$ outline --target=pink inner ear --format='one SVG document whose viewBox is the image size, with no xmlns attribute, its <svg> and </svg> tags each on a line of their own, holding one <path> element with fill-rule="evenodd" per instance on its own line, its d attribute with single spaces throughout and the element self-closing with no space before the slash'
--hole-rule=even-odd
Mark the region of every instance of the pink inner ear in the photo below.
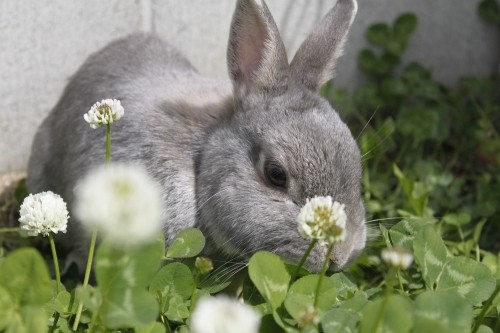
<svg viewBox="0 0 500 333">
<path fill-rule="evenodd" d="M 247 32 L 242 37 L 239 42 L 238 49 L 238 66 L 245 81 L 251 80 L 253 75 L 258 71 L 263 59 L 263 54 L 265 47 L 264 43 L 268 36 L 268 34 L 265 28 L 258 20 L 254 20 L 255 24 L 252 24 L 252 28 L 247 30 Z"/>
</svg>

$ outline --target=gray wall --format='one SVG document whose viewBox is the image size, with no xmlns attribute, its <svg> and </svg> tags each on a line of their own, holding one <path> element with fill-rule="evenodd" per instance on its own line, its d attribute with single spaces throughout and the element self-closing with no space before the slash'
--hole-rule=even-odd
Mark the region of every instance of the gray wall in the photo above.
<svg viewBox="0 0 500 333">
<path fill-rule="evenodd" d="M 179 47 L 202 73 L 222 77 L 226 76 L 225 54 L 227 37 L 235 0 L 67 0 L 0 0 L 0 173 L 25 170 L 32 138 L 38 125 L 57 101 L 68 79 L 89 54 L 97 50 L 113 39 L 135 31 L 155 31 Z M 500 57 L 500 37 L 497 30 L 479 20 L 476 13 L 477 0 L 359 0 L 359 11 L 344 55 L 337 67 L 337 85 L 352 88 L 364 80 L 356 65 L 358 49 L 366 46 L 364 34 L 366 27 L 376 21 L 391 21 L 402 12 L 413 11 L 419 16 L 420 24 L 407 53 L 407 61 L 416 60 L 431 68 L 437 78 L 452 85 L 458 77 L 465 75 L 485 76 L 497 71 Z M 336 0 L 266 0 L 274 15 L 291 56 L 313 26 L 333 5 Z"/>
</svg>

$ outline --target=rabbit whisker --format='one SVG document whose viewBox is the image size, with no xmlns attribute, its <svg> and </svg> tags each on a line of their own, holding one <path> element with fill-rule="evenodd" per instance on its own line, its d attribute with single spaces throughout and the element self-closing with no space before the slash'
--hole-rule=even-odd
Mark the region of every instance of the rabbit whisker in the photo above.
<svg viewBox="0 0 500 333">
<path fill-rule="evenodd" d="M 360 138 L 364 131 L 367 127 L 376 114 L 379 108 L 380 107 L 377 107 L 372 114 L 369 119 L 360 132 L 356 138 L 356 142 Z"/>
<path fill-rule="evenodd" d="M 362 155 L 361 158 L 361 162 L 363 163 L 370 157 L 366 157 L 370 154 L 376 149 L 386 140 L 391 136 L 391 133 L 390 133 L 386 135 L 383 138 L 367 152 Z M 382 127 L 374 134 L 377 135 L 383 130 L 383 127 Z"/>
<path fill-rule="evenodd" d="M 200 204 L 198 208 L 197 208 L 195 213 L 197 214 L 210 200 L 214 198 L 221 193 L 230 189 L 226 188 L 219 191 L 218 191 L 211 196 L 207 199 L 201 204 Z"/>
<path fill-rule="evenodd" d="M 402 219 L 405 217 L 400 216 L 399 217 L 395 217 L 381 218 L 377 219 L 369 220 L 365 222 L 367 224 L 375 222 L 390 220 Z"/>
<path fill-rule="evenodd" d="M 246 267 L 246 264 L 233 264 L 225 266 L 224 265 L 220 267 L 212 272 L 202 280 L 202 283 L 214 278 L 215 277 L 217 282 L 218 281 L 225 282 L 231 280 L 234 275 L 235 275 Z"/>
</svg>

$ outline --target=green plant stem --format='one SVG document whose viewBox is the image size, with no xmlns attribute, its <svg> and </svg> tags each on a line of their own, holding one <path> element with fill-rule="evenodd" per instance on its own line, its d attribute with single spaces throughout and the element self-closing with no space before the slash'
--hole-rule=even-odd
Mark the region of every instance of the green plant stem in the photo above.
<svg viewBox="0 0 500 333">
<path fill-rule="evenodd" d="M 381 306 L 376 319 L 375 324 L 372 329 L 372 333 L 377 333 L 378 331 L 379 326 L 386 309 L 389 298 L 392 292 L 392 279 L 394 275 L 394 268 L 391 268 L 389 272 L 386 276 L 386 283 L 387 287 L 385 291 Z"/>
<path fill-rule="evenodd" d="M 495 299 L 500 291 L 500 284 L 497 284 L 495 291 L 493 293 L 485 303 L 482 310 L 476 320 L 472 330 L 471 333 L 476 333 L 481 325 L 484 318 L 495 306 L 495 304 L 493 304 L 494 299 Z"/>
<path fill-rule="evenodd" d="M 398 268 L 397 272 L 396 272 L 399 284 L 399 286 L 402 292 L 403 291 L 404 293 L 403 281 L 402 283 L 401 272 L 399 268 Z"/>
<path fill-rule="evenodd" d="M 195 295 L 196 291 L 196 283 L 195 283 L 192 288 L 191 292 L 190 305 L 190 309 L 191 313 L 193 312 L 194 302 Z"/>
<path fill-rule="evenodd" d="M 86 269 L 85 275 L 82 288 L 84 289 L 87 287 L 90 275 L 95 248 L 97 236 L 97 230 L 94 230 L 92 234 Z M 109 164 L 111 157 L 111 125 L 107 123 L 106 128 L 106 137 L 105 160 L 105 165 Z M 75 319 L 73 326 L 73 330 L 77 330 L 77 329 L 83 308 L 83 303 L 80 299 Z"/>
<path fill-rule="evenodd" d="M 372 331 L 373 333 L 377 333 L 378 331 L 379 326 L 386 308 L 388 302 L 389 296 L 387 292 L 388 289 L 386 289 L 386 292 L 382 301 L 382 303 L 376 319 L 375 325 L 373 327 Z"/>
<path fill-rule="evenodd" d="M 49 233 L 48 238 L 49 236 L 49 241 L 51 249 L 53 260 L 55 274 L 56 280 L 56 296 L 58 295 L 61 289 L 60 269 L 59 268 L 58 259 L 56 250 L 55 243 L 53 236 Z M 56 313 L 54 319 L 53 326 L 52 324 L 51 332 L 53 332 L 57 326 L 57 324 L 59 317 L 59 313 Z"/>
<path fill-rule="evenodd" d="M 60 273 L 57 255 L 55 244 L 53 236 L 49 233 L 48 238 L 49 236 L 49 241 L 51 249 L 53 260 L 55 274 L 56 280 L 56 295 L 59 294 L 61 282 L 60 281 Z"/>
<path fill-rule="evenodd" d="M 318 282 L 315 293 L 314 302 L 314 306 L 316 309 L 319 299 L 319 295 L 323 279 L 327 269 L 329 265 L 331 253 L 332 253 L 335 243 L 334 243 L 330 245 L 328 249 L 327 254 L 323 263 L 323 265 L 319 275 Z"/>
<path fill-rule="evenodd" d="M 457 228 L 461 241 L 464 241 L 464 235 L 461 227 L 459 226 L 457 226 Z"/>
<path fill-rule="evenodd" d="M 98 312 L 96 312 L 98 311 L 94 312 L 92 316 L 90 325 L 88 330 L 87 333 L 92 333 L 94 330 L 96 324 Z"/>
<path fill-rule="evenodd" d="M 105 164 L 108 165 L 110 161 L 111 155 L 111 126 L 112 125 L 108 124 L 106 126 L 106 147 L 105 160 Z"/>
<path fill-rule="evenodd" d="M 191 291 L 190 306 L 190 312 L 193 313 L 194 301 L 197 285 L 198 280 L 199 276 L 198 277 L 198 272 L 195 272 L 194 277 L 194 281 L 193 286 Z"/>
<path fill-rule="evenodd" d="M 291 278 L 290 282 L 292 283 L 294 281 L 298 274 L 300 270 L 303 266 L 309 255 L 317 242 L 317 239 L 313 239 L 309 245 L 309 246 L 305 252 L 298 265 L 296 269 L 292 275 Z"/>
<path fill-rule="evenodd" d="M 97 230 L 94 230 L 91 237 L 91 240 L 89 252 L 87 263 L 86 270 L 83 283 L 83 290 L 87 287 L 90 275 L 95 247 L 97 236 Z M 75 319 L 73 326 L 73 330 L 77 330 L 79 322 L 83 308 L 83 303 L 80 299 Z"/>
<path fill-rule="evenodd" d="M 0 228 L 0 233 L 4 233 L 19 232 L 20 230 L 20 228 L 16 227 L 18 228 Z"/>
<path fill-rule="evenodd" d="M 166 329 L 166 333 L 171 333 L 172 331 L 172 330 L 168 321 L 169 320 L 165 320 L 165 318 L 162 314 L 161 316 L 161 320 L 164 325 L 164 326 Z"/>
<path fill-rule="evenodd" d="M 50 329 L 50 332 L 55 332 L 55 330 L 57 327 L 57 325 L 60 315 L 58 312 L 56 312 L 53 323 Z"/>
</svg>

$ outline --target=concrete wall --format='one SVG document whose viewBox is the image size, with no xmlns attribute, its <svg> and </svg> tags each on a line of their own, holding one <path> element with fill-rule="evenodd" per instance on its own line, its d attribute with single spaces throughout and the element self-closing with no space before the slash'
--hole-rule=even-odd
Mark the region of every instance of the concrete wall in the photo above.
<svg viewBox="0 0 500 333">
<path fill-rule="evenodd" d="M 97 50 L 113 39 L 135 31 L 155 31 L 179 47 L 202 73 L 222 77 L 226 76 L 225 52 L 230 20 L 234 6 L 234 0 L 49 0 L 0 0 L 0 172 L 25 170 L 32 138 L 38 125 L 57 101 L 68 79 L 89 54 Z M 407 61 L 416 60 L 433 69 L 435 77 L 451 85 L 459 77 L 465 75 L 485 76 L 497 71 L 500 57 L 500 37 L 495 27 L 489 26 L 476 17 L 477 0 L 359 0 L 359 11 L 344 55 L 337 67 L 337 85 L 353 88 L 364 80 L 356 65 L 358 50 L 366 45 L 364 34 L 367 27 L 374 22 L 391 21 L 402 12 L 413 11 L 419 16 L 420 24 L 407 53 Z M 313 25 L 333 6 L 335 0 L 266 0 L 276 20 L 291 57 Z"/>
</svg>

